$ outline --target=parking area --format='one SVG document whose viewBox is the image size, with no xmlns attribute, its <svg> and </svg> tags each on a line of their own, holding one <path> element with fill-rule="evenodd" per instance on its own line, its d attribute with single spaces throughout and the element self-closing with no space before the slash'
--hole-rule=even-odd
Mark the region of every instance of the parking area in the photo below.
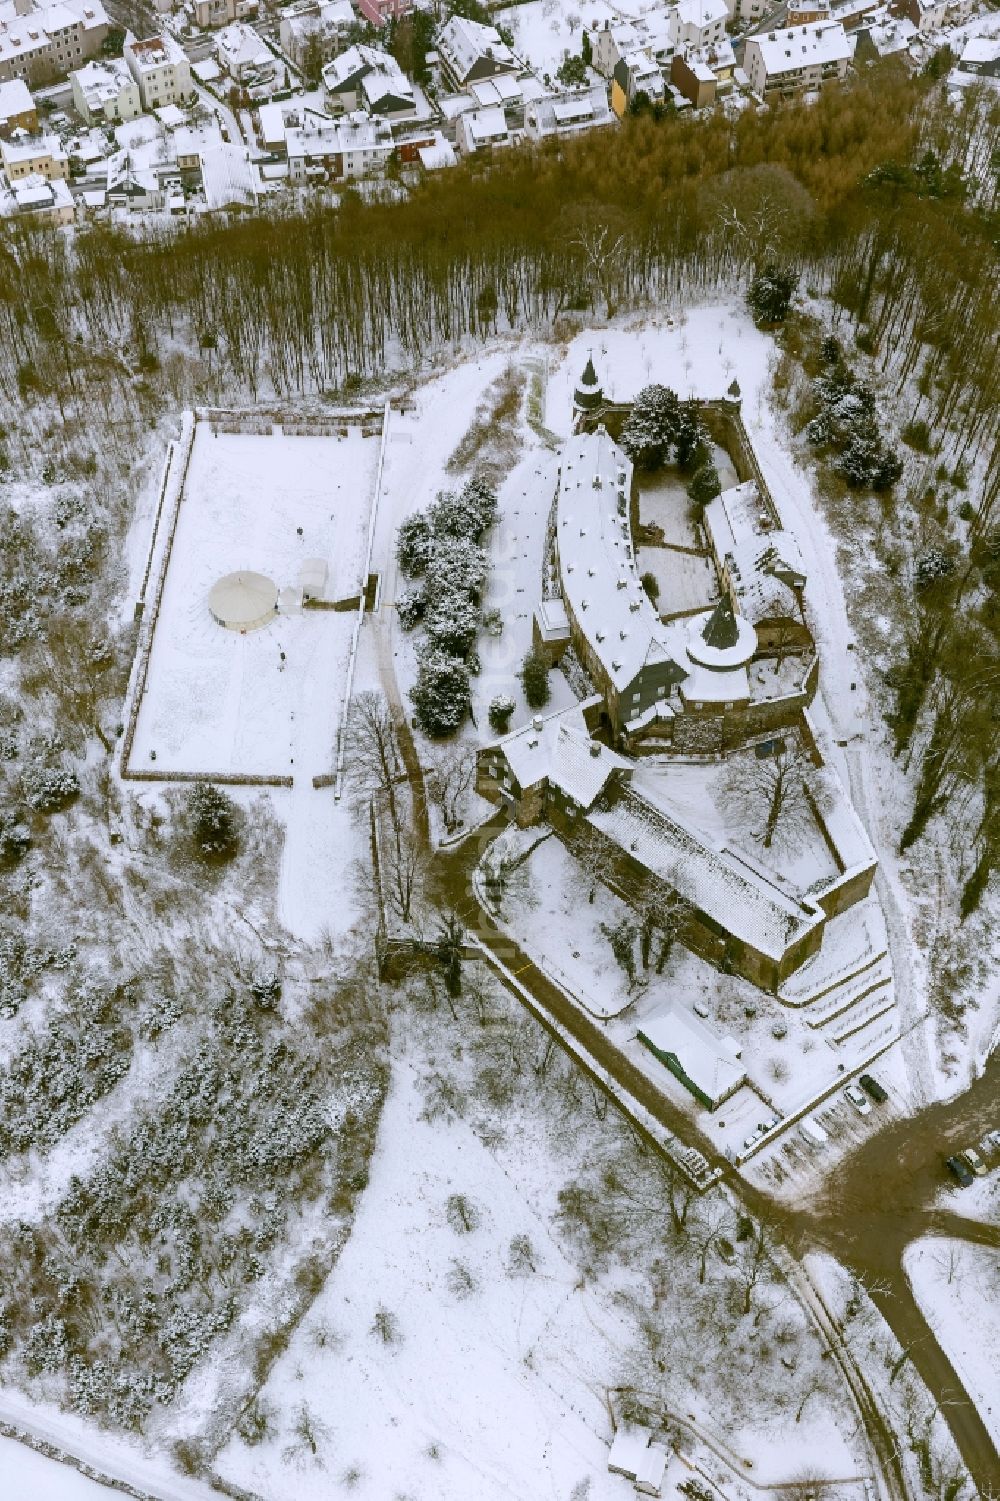
<svg viewBox="0 0 1000 1501">
<path fill-rule="evenodd" d="M 870 1109 L 863 1114 L 848 1100 L 842 1088 L 804 1117 L 783 1130 L 770 1145 L 759 1151 L 743 1168 L 744 1177 L 761 1187 L 783 1194 L 789 1190 L 801 1191 L 810 1180 L 825 1174 L 836 1160 L 861 1144 L 887 1122 L 902 1119 L 907 1113 L 903 1103 L 889 1085 L 887 1099 L 880 1104 L 869 1100 Z"/>
</svg>

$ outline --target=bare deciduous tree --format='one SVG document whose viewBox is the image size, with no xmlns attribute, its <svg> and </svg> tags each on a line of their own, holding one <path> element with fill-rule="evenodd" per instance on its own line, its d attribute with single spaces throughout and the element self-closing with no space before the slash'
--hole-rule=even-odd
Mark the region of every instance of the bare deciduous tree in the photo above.
<svg viewBox="0 0 1000 1501">
<path fill-rule="evenodd" d="M 464 746 L 453 746 L 440 751 L 434 758 L 431 764 L 428 782 L 431 799 L 441 813 L 445 826 L 446 833 L 451 834 L 461 826 L 469 792 L 474 785 L 476 772 L 476 758 L 473 750 Z"/>
<path fill-rule="evenodd" d="M 830 793 L 825 783 L 817 776 L 812 762 L 798 739 L 788 738 L 778 744 L 772 754 L 745 753 L 732 757 L 721 782 L 720 799 L 725 812 L 769 850 L 775 843 L 790 848 L 800 847 L 815 829 L 814 807 L 822 810 L 830 804 Z"/>
<path fill-rule="evenodd" d="M 352 697 L 347 729 L 348 766 L 351 782 L 363 803 L 374 793 L 382 794 L 390 819 L 395 827 L 400 821 L 396 784 L 403 771 L 398 749 L 394 719 L 387 701 L 382 693 L 366 690 Z"/>
</svg>

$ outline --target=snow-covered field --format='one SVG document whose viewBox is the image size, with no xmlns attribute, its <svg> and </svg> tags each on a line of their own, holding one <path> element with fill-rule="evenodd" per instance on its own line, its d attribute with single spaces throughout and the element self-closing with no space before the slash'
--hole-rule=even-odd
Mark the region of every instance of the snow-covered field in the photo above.
<svg viewBox="0 0 1000 1501">
<path fill-rule="evenodd" d="M 398 1029 L 393 1080 L 369 1183 L 347 1250 L 260 1394 L 268 1432 L 256 1445 L 236 1437 L 218 1456 L 215 1469 L 222 1479 L 276 1501 L 314 1501 L 348 1490 L 377 1501 L 403 1496 L 424 1501 L 531 1501 L 578 1496 L 594 1501 L 628 1501 L 630 1483 L 608 1473 L 609 1392 L 634 1354 L 644 1293 L 639 1263 L 588 1279 L 555 1232 L 556 1193 L 580 1153 L 580 1130 L 553 1143 L 541 1126 L 545 1110 L 507 1108 L 499 1118 L 481 1099 L 444 1113 L 431 1106 L 433 1072 L 444 1067 L 439 1027 L 431 1056 L 405 1038 L 406 1021 Z M 700 1463 L 712 1465 L 729 1494 L 740 1496 L 739 1470 L 752 1459 L 755 1478 L 771 1483 L 801 1472 L 811 1456 L 831 1478 L 859 1473 L 844 1414 L 819 1402 L 807 1405 L 803 1419 L 722 1426 L 720 1413 L 688 1390 L 685 1369 L 677 1364 L 663 1377 L 667 1401 L 696 1421 L 680 1447 Z M 448 1204 L 458 1194 L 471 1204 L 468 1229 Z M 584 1136 L 606 1139 L 611 1128 L 577 1118 Z M 518 1260 L 518 1241 L 529 1246 L 531 1264 Z M 673 1482 L 691 1472 L 678 1462 Z M 555 1080 L 545 1083 L 552 1106 Z"/>
<path fill-rule="evenodd" d="M 244 635 L 218 626 L 208 611 L 208 593 L 217 579 L 242 569 L 264 574 L 280 589 L 298 586 L 300 566 L 308 559 L 322 559 L 330 569 L 324 598 L 333 601 L 358 593 L 380 440 L 352 429 L 348 438 L 214 433 L 199 422 L 169 564 L 133 750 L 134 767 L 180 771 L 307 777 L 331 772 L 353 624 L 351 613 L 308 611 L 276 615 L 269 625 Z"/>
<path fill-rule="evenodd" d="M 921 1310 L 955 1368 L 995 1441 L 1000 1447 L 1000 1387 L 997 1380 L 1000 1369 L 1000 1248 L 935 1237 L 925 1238 L 908 1247 L 903 1264 Z"/>
<path fill-rule="evenodd" d="M 542 77 L 547 73 L 553 79 L 565 55 L 580 55 L 582 26 L 603 25 L 605 21 L 614 21 L 621 16 L 620 10 L 605 0 L 591 0 L 585 4 L 578 0 L 531 0 L 526 4 L 513 6 L 497 13 L 495 23 L 509 26 L 513 32 L 515 52 Z"/>
</svg>

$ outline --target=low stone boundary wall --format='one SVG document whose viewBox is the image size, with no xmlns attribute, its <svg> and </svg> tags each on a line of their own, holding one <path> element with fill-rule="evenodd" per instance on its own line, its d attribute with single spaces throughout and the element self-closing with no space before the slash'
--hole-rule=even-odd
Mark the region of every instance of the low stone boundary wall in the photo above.
<svg viewBox="0 0 1000 1501">
<path fill-rule="evenodd" d="M 175 501 L 154 590 L 152 610 L 144 619 L 138 647 L 135 683 L 120 754 L 119 769 L 122 778 L 127 779 L 133 776 L 130 766 L 131 755 L 138 717 L 145 691 L 150 654 L 164 588 L 192 452 L 197 423 L 193 419 L 186 437 Z"/>
<path fill-rule="evenodd" d="M 98 1484 L 141 1501 L 162 1501 L 162 1493 L 158 1496 L 92 1465 L 60 1446 L 22 1429 L 13 1423 L 0 1419 L 0 1436 L 19 1442 L 45 1457 L 65 1465 Z"/>
<path fill-rule="evenodd" d="M 209 419 L 209 425 L 213 434 L 244 434 L 262 436 L 271 436 L 275 425 L 270 417 L 258 417 L 249 416 L 214 417 Z"/>
<path fill-rule="evenodd" d="M 124 774 L 132 781 L 190 783 L 205 781 L 216 785 L 276 787 L 291 788 L 294 784 L 292 775 L 266 774 L 218 773 L 199 771 L 133 770 Z"/>
</svg>

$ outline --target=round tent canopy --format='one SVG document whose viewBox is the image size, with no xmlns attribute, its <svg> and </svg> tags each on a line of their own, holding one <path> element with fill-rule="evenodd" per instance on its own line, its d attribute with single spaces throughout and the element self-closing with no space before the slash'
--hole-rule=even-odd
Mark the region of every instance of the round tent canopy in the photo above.
<svg viewBox="0 0 1000 1501">
<path fill-rule="evenodd" d="M 277 606 L 278 592 L 274 583 L 262 574 L 246 571 L 227 575 L 216 582 L 209 593 L 209 610 L 214 620 L 224 628 L 245 632 L 263 627 L 273 619 Z"/>
</svg>

